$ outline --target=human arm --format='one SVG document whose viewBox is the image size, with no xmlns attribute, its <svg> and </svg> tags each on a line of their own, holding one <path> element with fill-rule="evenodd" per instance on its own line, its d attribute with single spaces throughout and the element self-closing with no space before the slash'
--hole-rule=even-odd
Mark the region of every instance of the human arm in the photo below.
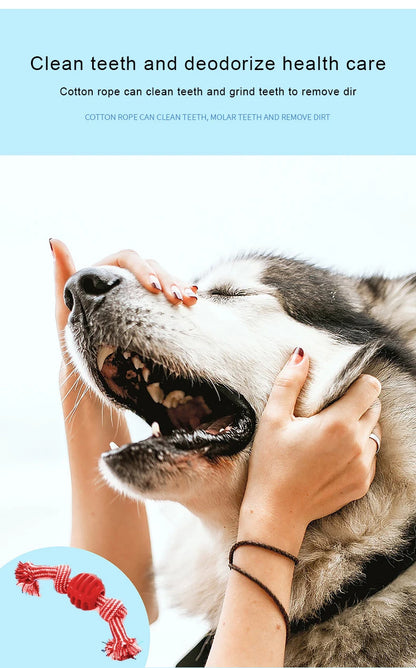
<svg viewBox="0 0 416 668">
<path fill-rule="evenodd" d="M 92 551 L 106 558 L 118 566 L 133 581 L 143 599 L 151 622 L 157 617 L 157 604 L 152 574 L 152 557 L 146 509 L 144 504 L 121 496 L 104 483 L 99 474 L 98 465 L 101 454 L 109 449 L 110 441 L 120 445 L 130 442 L 130 434 L 123 414 L 104 403 L 81 380 L 66 351 L 64 333 L 69 313 L 63 299 L 64 284 L 76 270 L 69 251 L 62 242 L 51 238 L 50 242 L 54 260 L 56 299 L 56 320 L 62 355 L 60 374 L 60 388 L 70 466 L 72 493 L 72 522 L 71 545 Z M 125 250 L 108 257 L 97 264 L 110 264 L 130 270 L 145 288 L 154 293 L 163 292 L 172 305 L 180 302 L 190 307 L 197 302 L 196 286 L 191 287 L 172 276 L 152 260 L 143 260 L 136 252 Z"/>
<path fill-rule="evenodd" d="M 364 495 L 367 491 L 375 473 L 375 442 L 368 437 L 371 432 L 380 433 L 377 423 L 380 412 L 378 397 L 380 385 L 377 380 L 367 375 L 359 378 L 339 401 L 312 418 L 298 418 L 293 416 L 296 400 L 307 375 L 309 359 L 296 351 L 277 378 L 259 426 L 250 460 L 248 480 L 240 514 L 237 540 L 253 540 L 276 546 L 294 555 L 298 554 L 308 523 L 336 511 L 347 503 Z M 207 666 L 283 666 L 286 639 L 286 630 L 283 617 L 274 602 L 261 588 L 239 573 L 231 570 L 217 631 L 208 660 Z M 261 581 L 276 595 L 285 609 L 289 609 L 294 563 L 285 557 L 254 546 L 242 546 L 235 552 L 234 563 Z"/>
</svg>

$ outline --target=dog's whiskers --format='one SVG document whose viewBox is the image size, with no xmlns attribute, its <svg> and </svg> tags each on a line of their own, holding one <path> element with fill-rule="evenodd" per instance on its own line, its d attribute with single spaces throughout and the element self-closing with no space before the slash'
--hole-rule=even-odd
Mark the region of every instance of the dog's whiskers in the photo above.
<svg viewBox="0 0 416 668">
<path fill-rule="evenodd" d="M 61 384 L 61 385 L 65 383 L 73 374 L 78 373 L 77 369 L 74 367 L 69 374 L 65 378 Z"/>
<path fill-rule="evenodd" d="M 82 385 L 78 392 L 78 394 L 73 407 L 69 414 L 66 416 L 65 421 L 66 422 L 70 423 L 73 419 L 76 411 L 80 404 L 83 399 L 90 390 L 91 389 L 84 384 L 86 383 L 82 383 Z"/>
<path fill-rule="evenodd" d="M 77 378 L 69 389 L 66 393 L 62 399 L 62 401 L 65 401 L 71 392 L 74 391 L 79 383 L 82 382 L 80 378 Z"/>
<path fill-rule="evenodd" d="M 77 385 L 78 383 L 82 382 L 80 377 L 78 376 L 72 384 L 71 386 L 62 399 L 63 402 L 67 397 Z M 68 381 L 72 375 L 73 371 L 61 384 L 60 382 L 59 389 L 62 389 L 64 386 Z"/>
</svg>

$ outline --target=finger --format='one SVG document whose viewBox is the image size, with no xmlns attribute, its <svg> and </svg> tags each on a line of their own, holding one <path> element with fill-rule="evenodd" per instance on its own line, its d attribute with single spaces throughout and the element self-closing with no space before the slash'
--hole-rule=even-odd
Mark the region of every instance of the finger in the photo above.
<svg viewBox="0 0 416 668">
<path fill-rule="evenodd" d="M 375 457 L 374 456 L 373 461 L 370 469 L 369 482 L 369 486 L 370 486 L 374 479 L 376 471 L 377 462 L 377 458 Z"/>
<path fill-rule="evenodd" d="M 157 261 L 153 260 L 148 260 L 149 264 L 153 267 L 160 279 L 163 291 L 166 297 L 171 303 L 176 304 L 182 301 L 185 305 L 190 306 L 194 305 L 197 301 L 197 296 L 193 290 L 182 281 L 178 279 L 161 267 Z"/>
<path fill-rule="evenodd" d="M 283 423 L 288 421 L 293 416 L 297 399 L 306 379 L 309 367 L 309 359 L 302 348 L 297 347 L 293 352 L 288 361 L 276 378 L 271 392 L 265 412 L 272 411 L 273 419 L 278 423 Z"/>
<path fill-rule="evenodd" d="M 93 266 L 111 265 L 129 270 L 146 289 L 155 294 L 160 293 L 162 289 L 159 277 L 149 263 L 138 255 L 134 250 L 124 250 L 109 256 L 98 262 Z"/>
<path fill-rule="evenodd" d="M 55 296 L 55 304 L 56 320 L 58 331 L 62 331 L 65 327 L 68 319 L 69 311 L 64 302 L 63 297 L 64 288 L 67 281 L 76 271 L 75 264 L 67 247 L 62 241 L 55 239 L 50 239 L 50 244 L 54 259 Z"/>
<path fill-rule="evenodd" d="M 109 256 L 98 262 L 95 266 L 109 265 L 116 266 L 129 270 L 146 289 L 155 294 L 163 291 L 168 300 L 173 304 L 177 304 L 182 302 L 189 307 L 197 302 L 197 297 L 192 289 L 176 279 L 165 270 L 154 260 L 145 260 L 132 250 L 124 250 Z"/>
<path fill-rule="evenodd" d="M 381 384 L 376 378 L 368 374 L 364 374 L 359 377 L 350 387 L 347 391 L 344 396 L 323 412 L 331 409 L 332 414 L 337 411 L 344 415 L 349 414 L 352 419 L 360 419 L 375 401 L 379 395 L 381 390 Z"/>
<path fill-rule="evenodd" d="M 368 472 L 367 477 L 369 486 L 372 481 L 374 477 L 376 464 L 377 444 L 375 440 L 369 437 L 371 432 L 381 439 L 381 429 L 378 423 L 372 426 L 371 431 L 367 430 L 367 434 L 363 437 L 364 441 L 363 440 L 364 446 L 361 456 L 364 467 Z"/>
<path fill-rule="evenodd" d="M 359 423 L 362 428 L 364 434 L 372 431 L 374 426 L 377 424 L 380 417 L 381 411 L 381 401 L 377 398 L 373 404 L 363 415 L 359 421 Z"/>
<path fill-rule="evenodd" d="M 377 462 L 377 458 L 372 454 L 371 462 L 369 464 L 369 470 L 366 483 L 366 488 L 365 493 L 367 493 L 374 479 L 376 471 Z"/>
<path fill-rule="evenodd" d="M 381 438 L 382 434 L 380 425 L 378 422 L 376 425 L 372 427 L 371 432 L 371 434 L 375 434 L 380 440 L 380 448 L 381 446 Z M 369 437 L 373 448 L 373 454 L 378 454 L 379 448 L 379 446 L 377 442 L 373 438 Z M 374 451 L 374 447 L 375 445 L 375 449 Z"/>
</svg>

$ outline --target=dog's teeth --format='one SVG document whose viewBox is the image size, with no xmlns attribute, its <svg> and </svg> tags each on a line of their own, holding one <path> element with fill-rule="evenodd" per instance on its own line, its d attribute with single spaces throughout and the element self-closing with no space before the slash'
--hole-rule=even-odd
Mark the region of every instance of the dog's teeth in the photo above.
<svg viewBox="0 0 416 668">
<path fill-rule="evenodd" d="M 157 383 L 153 383 L 147 386 L 147 390 L 155 403 L 162 403 L 164 399 L 164 393 L 158 382 Z"/>
<path fill-rule="evenodd" d="M 168 408 L 176 408 L 179 402 L 181 404 L 185 397 L 185 393 L 180 390 L 176 390 L 168 393 L 163 401 L 163 405 Z"/>
<path fill-rule="evenodd" d="M 144 368 L 144 364 L 141 361 L 138 356 L 133 356 L 132 359 L 133 364 L 136 370 L 137 370 L 140 368 Z"/>
<path fill-rule="evenodd" d="M 116 443 L 112 442 L 110 442 L 109 446 L 111 450 L 117 450 L 119 447 Z"/>
<path fill-rule="evenodd" d="M 225 428 L 221 428 L 219 431 L 219 433 L 226 431 L 225 430 Z"/>
<path fill-rule="evenodd" d="M 143 367 L 145 368 L 142 368 L 142 374 L 143 378 L 147 384 L 150 376 L 150 371 L 147 367 Z"/>
<path fill-rule="evenodd" d="M 158 422 L 153 422 L 151 426 L 153 436 L 158 437 L 162 436 L 161 435 L 161 431 Z"/>
<path fill-rule="evenodd" d="M 126 360 L 130 358 L 131 356 L 131 352 L 127 351 L 124 351 L 123 354 L 123 356 Z"/>
<path fill-rule="evenodd" d="M 99 350 L 97 357 L 97 362 L 98 370 L 101 372 L 102 369 L 106 358 L 114 352 L 116 351 L 116 347 L 104 345 Z"/>
</svg>

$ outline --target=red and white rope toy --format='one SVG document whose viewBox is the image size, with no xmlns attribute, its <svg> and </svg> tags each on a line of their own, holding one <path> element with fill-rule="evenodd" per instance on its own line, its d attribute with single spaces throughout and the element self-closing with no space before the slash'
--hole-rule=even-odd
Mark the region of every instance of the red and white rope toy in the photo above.
<svg viewBox="0 0 416 668">
<path fill-rule="evenodd" d="M 97 609 L 101 617 L 109 624 L 113 639 L 108 641 L 105 648 L 105 654 L 115 660 L 121 661 L 130 658 L 134 658 L 141 650 L 135 639 L 128 638 L 124 627 L 123 621 L 127 614 L 127 610 L 120 600 L 105 597 L 105 588 L 102 581 L 95 575 L 87 573 L 81 573 L 70 579 L 71 569 L 68 565 L 48 566 L 41 566 L 35 565 L 30 562 L 19 562 L 15 570 L 17 584 L 21 586 L 23 592 L 33 596 L 40 596 L 38 579 L 50 579 L 54 581 L 55 590 L 59 593 L 67 594 L 72 604 L 83 610 L 92 610 Z"/>
</svg>

